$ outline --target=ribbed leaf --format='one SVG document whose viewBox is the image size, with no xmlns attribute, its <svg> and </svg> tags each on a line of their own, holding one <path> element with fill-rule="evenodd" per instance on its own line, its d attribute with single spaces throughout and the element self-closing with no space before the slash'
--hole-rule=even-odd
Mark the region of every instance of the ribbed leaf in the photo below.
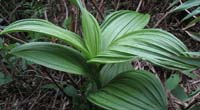
<svg viewBox="0 0 200 110">
<path fill-rule="evenodd" d="M 87 48 L 90 55 L 90 58 L 96 56 L 98 54 L 100 47 L 101 40 L 100 42 L 100 40 L 101 34 L 99 25 L 95 18 L 85 9 L 83 9 L 81 10 L 82 14 L 82 26 L 83 30 L 84 40 L 86 47 Z"/>
<path fill-rule="evenodd" d="M 192 7 L 200 5 L 200 0 L 187 0 L 187 1 L 180 5 L 174 9 L 171 10 L 174 11 L 182 11 L 186 9 L 192 8 Z"/>
<path fill-rule="evenodd" d="M 186 20 L 195 15 L 200 14 L 200 7 L 199 7 L 193 11 L 183 18 L 182 21 Z"/>
<path fill-rule="evenodd" d="M 145 27 L 149 21 L 150 17 L 149 15 L 145 14 L 138 13 L 133 11 L 125 10 L 121 10 L 123 11 L 117 11 L 109 15 L 108 16 L 105 20 L 101 26 L 102 32 L 102 42 L 101 47 L 102 45 L 102 50 L 105 50 L 111 43 L 113 41 L 125 34 L 129 32 L 135 31 L 141 29 Z"/>
<path fill-rule="evenodd" d="M 131 71 L 120 74 L 115 78 L 106 86 L 98 91 L 94 93 L 91 93 L 88 98 L 91 102 L 99 106 L 108 110 L 167 110 L 167 99 L 163 88 L 161 82 L 150 73 L 145 71 Z"/>
<path fill-rule="evenodd" d="M 101 69 L 100 74 L 100 80 L 102 84 L 102 86 L 106 85 L 108 83 L 115 77 L 119 74 L 126 71 L 133 70 L 133 66 L 132 66 L 131 62 L 125 62 L 125 63 L 109 64 L 103 65 L 105 66 Z"/>
<path fill-rule="evenodd" d="M 175 89 L 178 84 L 179 84 L 180 80 L 180 75 L 177 73 L 173 74 L 167 79 L 167 80 L 165 84 L 166 86 L 170 91 L 174 89 L 174 87 Z"/>
<path fill-rule="evenodd" d="M 33 62 L 44 66 L 47 67 L 58 70 L 71 73 L 83 75 L 87 73 L 87 68 L 85 62 L 85 60 L 79 52 L 71 48 L 61 45 L 53 43 L 41 42 L 35 42 L 33 43 L 28 43 L 17 47 L 11 50 L 11 54 L 18 56 Z"/>
<path fill-rule="evenodd" d="M 80 37 L 74 33 L 71 32 L 63 29 L 47 21 L 39 19 L 24 19 L 15 22 L 6 27 L 0 34 L 2 34 L 14 32 L 25 32 L 27 31 L 36 32 L 48 35 L 49 36 L 55 37 L 64 41 L 77 48 L 78 49 L 83 50 L 81 51 L 85 52 L 84 46 L 82 41 Z"/>
<path fill-rule="evenodd" d="M 195 58 L 185 53 L 188 52 L 188 51 L 185 45 L 179 40 L 176 37 L 169 33 L 161 30 L 153 29 L 149 29 L 145 30 L 142 30 L 130 33 L 125 35 L 113 42 L 107 50 L 103 52 L 95 58 L 91 59 L 90 62 L 111 63 L 121 62 L 129 60 L 131 60 L 131 56 L 136 58 L 140 58 L 146 60 L 147 60 L 157 65 L 162 66 L 166 68 L 178 70 L 189 70 L 194 69 L 198 67 L 200 67 L 200 59 L 196 58 Z M 125 57 L 117 57 L 122 55 L 126 55 L 126 59 Z"/>
</svg>

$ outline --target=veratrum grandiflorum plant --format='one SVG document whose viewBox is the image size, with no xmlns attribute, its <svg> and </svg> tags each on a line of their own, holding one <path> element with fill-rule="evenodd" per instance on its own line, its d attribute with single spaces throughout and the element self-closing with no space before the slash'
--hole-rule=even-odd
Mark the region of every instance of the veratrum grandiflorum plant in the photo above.
<svg viewBox="0 0 200 110">
<path fill-rule="evenodd" d="M 9 25 L 0 33 L 3 34 L 14 32 L 36 32 L 44 34 L 48 36 L 57 38 L 65 42 L 68 45 L 64 45 L 47 42 L 33 42 L 24 44 L 12 49 L 10 53 L 38 64 L 57 70 L 71 74 L 84 75 L 93 85 L 92 90 L 88 93 L 87 99 L 94 104 L 108 110 L 167 110 L 168 107 L 166 95 L 159 79 L 149 72 L 141 70 L 133 70 L 131 67 L 131 61 L 138 59 L 142 59 L 150 62 L 156 65 L 166 68 L 180 71 L 193 70 L 200 67 L 200 59 L 192 56 L 186 47 L 181 41 L 171 34 L 165 31 L 158 29 L 143 29 L 149 21 L 150 17 L 148 14 L 143 14 L 127 10 L 117 11 L 107 16 L 103 23 L 99 25 L 96 19 L 84 8 L 79 0 L 76 1 L 81 11 L 82 28 L 83 32 L 82 37 L 74 33 L 59 27 L 47 21 L 38 19 L 30 19 L 20 20 Z"/>
</svg>

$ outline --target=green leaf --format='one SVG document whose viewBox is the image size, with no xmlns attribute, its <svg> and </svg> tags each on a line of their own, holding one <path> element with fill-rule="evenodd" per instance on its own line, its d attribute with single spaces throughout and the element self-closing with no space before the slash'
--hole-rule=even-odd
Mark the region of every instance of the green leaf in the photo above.
<svg viewBox="0 0 200 110">
<path fill-rule="evenodd" d="M 87 69 L 84 57 L 77 51 L 69 47 L 58 44 L 53 43 L 41 42 L 34 42 L 32 43 L 28 43 L 17 47 L 11 50 L 11 54 L 18 56 L 33 62 L 50 68 L 62 71 L 76 74 L 83 75 L 87 73 Z"/>
<path fill-rule="evenodd" d="M 99 52 L 101 40 L 100 41 L 101 34 L 99 25 L 95 18 L 94 18 L 92 14 L 89 13 L 86 9 L 82 9 L 81 11 L 82 13 L 82 17 L 81 15 L 82 20 L 83 36 L 86 47 L 90 55 L 89 59 L 90 58 L 96 56 Z"/>
<path fill-rule="evenodd" d="M 4 47 L 3 46 L 4 41 L 1 37 L 0 39 L 0 49 Z"/>
<path fill-rule="evenodd" d="M 182 21 L 184 21 L 190 18 L 195 15 L 199 14 L 200 12 L 200 7 L 199 7 L 193 11 L 183 18 Z"/>
<path fill-rule="evenodd" d="M 46 84 L 40 87 L 43 89 L 55 89 L 59 88 L 55 85 L 57 84 L 51 83 L 50 84 Z"/>
<path fill-rule="evenodd" d="M 66 17 L 62 25 L 62 28 L 63 26 L 66 30 L 72 23 L 72 17 L 70 16 L 71 17 Z"/>
<path fill-rule="evenodd" d="M 77 95 L 77 91 L 72 85 L 68 85 L 68 86 L 64 88 L 64 92 L 68 95 L 72 97 L 78 96 Z"/>
<path fill-rule="evenodd" d="M 175 12 L 179 11 L 182 11 L 186 9 L 192 8 L 192 7 L 200 5 L 200 1 L 198 0 L 189 0 L 185 2 L 177 7 L 173 9 L 172 8 L 172 12 L 177 11 Z"/>
<path fill-rule="evenodd" d="M 12 81 L 13 80 L 11 76 L 9 75 L 4 75 L 1 71 L 0 74 L 0 86 L 8 83 Z"/>
<path fill-rule="evenodd" d="M 180 76 L 177 72 L 176 74 L 173 74 L 167 79 L 166 84 L 167 87 L 170 91 L 174 89 L 174 87 L 175 89 L 178 84 L 179 84 L 180 80 Z"/>
<path fill-rule="evenodd" d="M 88 98 L 88 100 L 97 105 L 108 110 L 167 110 L 167 98 L 161 83 L 154 75 L 148 72 L 144 71 L 128 71 L 130 72 L 125 72 L 121 74 L 120 74 L 116 77 L 107 85 L 103 88 L 96 92 L 90 94 Z"/>
<path fill-rule="evenodd" d="M 189 27 L 196 24 L 196 23 L 200 22 L 200 17 L 198 17 L 196 18 L 190 22 L 188 23 L 186 27 Z"/>
<path fill-rule="evenodd" d="M 186 71 L 181 71 L 183 74 L 193 79 L 195 79 L 199 77 L 200 76 L 191 72 L 194 70 L 184 70 Z"/>
<path fill-rule="evenodd" d="M 185 91 L 184 92 L 184 88 L 179 85 L 176 87 L 176 88 L 171 91 L 171 92 L 173 95 L 174 96 L 179 99 L 183 101 L 187 100 L 188 97 Z"/>
<path fill-rule="evenodd" d="M 14 32 L 36 32 L 44 34 L 60 39 L 77 48 L 84 52 L 86 52 L 84 45 L 80 37 L 76 34 L 67 30 L 65 30 L 45 20 L 37 19 L 24 19 L 15 22 L 6 27 L 0 34 L 4 34 Z"/>
<path fill-rule="evenodd" d="M 132 66 L 131 62 L 127 62 L 123 63 L 113 64 L 109 64 L 103 65 L 105 66 L 101 69 L 100 74 L 100 79 L 102 86 L 105 86 L 107 84 L 115 77 L 119 74 L 126 71 L 133 70 L 133 66 Z"/>
<path fill-rule="evenodd" d="M 108 49 L 106 48 L 115 40 L 119 38 L 123 35 L 130 32 L 138 30 L 143 28 L 148 24 L 150 17 L 148 14 L 143 14 L 132 11 L 127 10 L 123 10 L 121 11 L 117 11 L 109 15 L 108 16 L 105 20 L 101 26 L 102 34 L 102 42 L 101 47 L 102 45 L 102 50 Z"/>
<path fill-rule="evenodd" d="M 138 31 L 132 32 L 124 35 L 118 39 L 113 42 L 112 41 L 112 45 L 110 45 L 108 49 L 103 52 L 96 57 L 90 60 L 89 61 L 89 62 L 110 63 L 115 63 L 124 62 L 128 60 L 130 61 L 134 58 L 138 58 L 149 61 L 159 66 L 160 66 L 171 69 L 178 70 L 182 70 L 180 71 L 187 70 L 195 69 L 199 67 L 200 67 L 200 60 L 199 58 L 195 58 L 185 53 L 189 52 L 185 45 L 178 39 L 174 36 L 168 32 L 157 29 L 144 29 Z"/>
</svg>

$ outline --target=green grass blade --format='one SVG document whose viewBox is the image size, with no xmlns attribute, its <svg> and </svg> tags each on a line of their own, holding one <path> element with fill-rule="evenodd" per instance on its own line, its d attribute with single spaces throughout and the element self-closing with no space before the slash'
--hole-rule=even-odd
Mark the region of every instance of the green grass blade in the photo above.
<svg viewBox="0 0 200 110">
<path fill-rule="evenodd" d="M 200 0 L 187 0 L 187 1 L 175 8 L 171 10 L 171 12 L 175 12 L 182 11 L 186 9 L 192 8 L 192 7 L 200 5 Z"/>
<path fill-rule="evenodd" d="M 200 14 L 200 7 L 199 7 L 193 11 L 183 18 L 182 21 L 184 21 L 192 17 L 193 16 L 198 15 L 196 14 Z"/>
</svg>

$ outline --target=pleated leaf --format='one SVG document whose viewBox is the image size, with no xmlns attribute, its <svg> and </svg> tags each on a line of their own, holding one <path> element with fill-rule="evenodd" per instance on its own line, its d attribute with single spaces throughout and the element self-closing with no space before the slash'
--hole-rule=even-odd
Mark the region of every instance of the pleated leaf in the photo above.
<svg viewBox="0 0 200 110">
<path fill-rule="evenodd" d="M 134 58 L 138 58 L 142 59 L 147 60 L 155 64 L 166 68 L 178 70 L 189 70 L 194 69 L 200 67 L 200 60 L 199 58 L 195 58 L 185 53 L 189 51 L 188 50 L 184 44 L 174 36 L 171 34 L 167 32 L 157 29 L 145 29 L 127 34 L 118 39 L 110 45 L 108 49 L 100 54 L 95 58 L 91 59 L 89 62 L 110 63 L 124 62 L 128 60 L 132 60 Z M 127 57 L 122 57 L 125 56 Z"/>
<path fill-rule="evenodd" d="M 133 70 L 133 67 L 131 62 L 125 62 L 125 63 L 109 64 L 103 65 L 105 66 L 101 69 L 100 74 L 100 79 L 102 86 L 106 85 L 108 83 L 115 77 L 119 74 L 126 71 Z"/>
<path fill-rule="evenodd" d="M 167 98 L 161 83 L 154 75 L 148 72 L 144 71 L 128 71 L 130 72 L 125 72 L 120 74 L 115 78 L 107 85 L 103 88 L 96 92 L 90 94 L 88 98 L 91 102 L 99 106 L 108 110 L 167 110 Z"/>
<path fill-rule="evenodd" d="M 87 74 L 87 66 L 83 57 L 79 52 L 69 47 L 58 44 L 45 42 L 34 42 L 32 43 L 28 43 L 17 47 L 13 49 L 12 49 L 10 53 L 17 56 L 41 65 L 47 67 L 57 70 L 70 73 L 82 75 Z"/>
<path fill-rule="evenodd" d="M 186 9 L 192 8 L 192 7 L 200 5 L 200 0 L 187 0 L 187 1 L 177 7 L 173 9 L 172 8 L 172 12 L 177 11 L 175 12 L 179 11 L 182 11 Z"/>
<path fill-rule="evenodd" d="M 117 11 L 109 15 L 108 16 L 105 20 L 101 26 L 102 34 L 102 42 L 101 47 L 102 45 L 102 50 L 105 50 L 111 43 L 113 41 L 125 34 L 127 33 L 141 29 L 145 27 L 149 21 L 150 17 L 148 14 L 143 14 L 132 11 L 127 10 L 123 10 L 121 11 Z"/>
<path fill-rule="evenodd" d="M 36 32 L 48 35 L 49 36 L 54 37 L 60 39 L 77 48 L 78 49 L 83 50 L 81 51 L 86 52 L 82 41 L 81 42 L 81 38 L 76 34 L 67 30 L 61 28 L 45 20 L 37 19 L 24 19 L 15 22 L 6 27 L 0 34 L 2 34 L 14 32 Z"/>
<path fill-rule="evenodd" d="M 90 58 L 96 56 L 99 52 L 101 40 L 100 39 L 101 36 L 100 27 L 98 23 L 95 18 L 94 18 L 92 14 L 91 14 L 85 9 L 81 9 L 82 15 L 82 23 L 83 33 L 83 37 L 85 44 L 90 56 Z"/>
</svg>

